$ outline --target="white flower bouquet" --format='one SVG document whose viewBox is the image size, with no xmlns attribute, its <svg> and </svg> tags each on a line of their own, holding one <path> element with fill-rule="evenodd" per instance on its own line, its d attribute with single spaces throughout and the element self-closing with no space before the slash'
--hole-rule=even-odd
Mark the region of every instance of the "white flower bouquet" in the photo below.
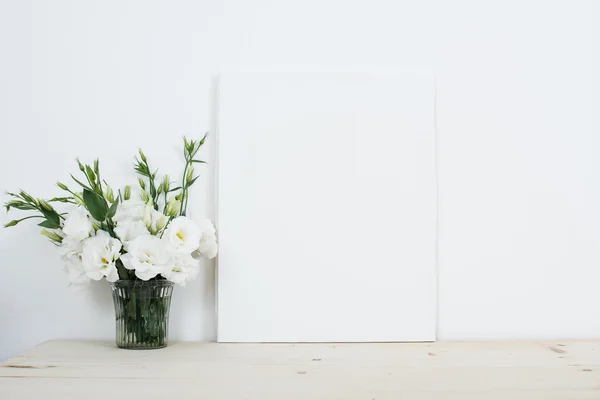
<svg viewBox="0 0 600 400">
<path fill-rule="evenodd" d="M 24 191 L 7 194 L 13 198 L 5 204 L 7 212 L 13 209 L 36 212 L 36 214 L 8 222 L 5 227 L 15 226 L 22 221 L 34 218 L 43 219 L 38 225 L 45 228 L 40 232 L 54 243 L 66 264 L 65 268 L 70 282 L 76 284 L 104 278 L 110 282 L 120 280 L 136 280 L 165 279 L 181 285 L 196 277 L 201 256 L 212 258 L 217 255 L 217 244 L 215 228 L 209 220 L 192 221 L 186 214 L 190 188 L 198 178 L 194 174 L 194 163 L 204 163 L 194 157 L 205 141 L 206 137 L 198 141 L 184 139 L 185 169 L 180 185 L 175 187 L 167 174 L 157 183 L 157 171 L 152 171 L 147 158 L 141 149 L 133 167 L 141 176 L 139 180 L 140 193 L 139 198 L 131 198 L 131 187 L 127 186 L 116 193 L 101 177 L 99 160 L 95 160 L 92 166 L 83 164 L 77 160 L 83 179 L 72 178 L 82 188 L 75 192 L 59 181 L 57 186 L 68 193 L 65 197 L 57 197 L 47 200 L 36 198 Z M 74 205 L 68 212 L 61 212 L 52 207 L 51 203 L 62 203 Z"/>
<path fill-rule="evenodd" d="M 117 316 L 117 343 L 122 347 L 149 348 L 166 346 L 168 314 L 172 284 L 184 285 L 197 276 L 201 257 L 214 258 L 217 253 L 217 241 L 215 228 L 209 220 L 193 221 L 186 216 L 190 188 L 196 180 L 194 165 L 204 163 L 195 157 L 206 140 L 206 135 L 199 141 L 184 138 L 184 151 L 185 165 L 183 175 L 178 186 L 166 175 L 158 179 L 156 170 L 152 170 L 146 156 L 140 148 L 133 167 L 138 174 L 139 196 L 133 196 L 130 185 L 116 191 L 102 178 L 98 158 L 90 166 L 77 161 L 83 178 L 71 177 L 78 186 L 77 191 L 58 181 L 57 186 L 67 193 L 64 197 L 56 197 L 46 200 L 35 197 L 22 190 L 17 193 L 7 193 L 11 198 L 5 205 L 7 212 L 13 209 L 34 213 L 25 217 L 8 222 L 4 227 L 10 227 L 29 219 L 41 219 L 42 234 L 55 244 L 65 264 L 65 270 L 71 284 L 83 284 L 105 278 L 111 283 Z M 70 209 L 58 210 L 51 204 L 59 204 Z"/>
</svg>

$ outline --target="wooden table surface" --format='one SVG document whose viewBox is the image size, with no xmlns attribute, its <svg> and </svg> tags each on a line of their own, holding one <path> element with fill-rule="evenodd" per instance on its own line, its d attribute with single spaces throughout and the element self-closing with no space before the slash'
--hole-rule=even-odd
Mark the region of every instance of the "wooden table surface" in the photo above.
<svg viewBox="0 0 600 400">
<path fill-rule="evenodd" d="M 4 363 L 0 368 L 0 400 L 37 399 L 204 399 L 209 400 L 232 399 L 283 400 L 310 399 L 367 400 L 428 399 L 461 400 L 582 399 L 600 399 L 600 341 L 530 342 L 465 342 L 354 344 L 230 344 L 177 342 L 164 349 L 147 351 L 119 350 L 110 342 L 76 341 L 50 341 Z"/>
</svg>

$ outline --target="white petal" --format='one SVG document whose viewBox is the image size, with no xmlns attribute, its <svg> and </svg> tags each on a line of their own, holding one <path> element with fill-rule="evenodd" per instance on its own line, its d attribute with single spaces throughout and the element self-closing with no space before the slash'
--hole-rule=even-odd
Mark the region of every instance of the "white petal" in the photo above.
<svg viewBox="0 0 600 400">
<path fill-rule="evenodd" d="M 141 221 L 144 215 L 145 206 L 146 206 L 144 202 L 140 200 L 134 200 L 130 199 L 122 202 L 117 206 L 117 210 L 115 215 L 113 219 L 116 223 L 127 219 Z"/>
<path fill-rule="evenodd" d="M 104 274 L 99 270 L 88 270 L 87 272 L 86 270 L 86 274 L 90 279 L 98 281 L 102 279 L 104 276 Z"/>
<path fill-rule="evenodd" d="M 131 270 L 135 269 L 136 265 L 134 257 L 129 253 L 122 255 L 120 258 L 123 264 L 126 269 Z"/>
<path fill-rule="evenodd" d="M 68 214 L 64 222 L 63 231 L 64 234 L 78 241 L 88 238 L 95 231 L 92 225 L 87 210 L 83 207 L 77 207 Z"/>
<path fill-rule="evenodd" d="M 144 270 L 136 269 L 135 272 L 136 276 L 140 279 L 144 281 L 146 281 L 153 278 L 157 275 L 158 275 L 158 271 L 152 269 L 148 269 Z"/>
<path fill-rule="evenodd" d="M 110 266 L 109 269 L 109 270 L 106 276 L 107 281 L 110 282 L 116 282 L 119 278 L 118 272 L 116 267 L 113 263 L 111 268 Z"/>
</svg>

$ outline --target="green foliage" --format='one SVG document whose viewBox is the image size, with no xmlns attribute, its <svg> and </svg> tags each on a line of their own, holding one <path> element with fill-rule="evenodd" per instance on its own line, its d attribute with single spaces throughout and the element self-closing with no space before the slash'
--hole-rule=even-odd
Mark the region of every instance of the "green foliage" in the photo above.
<svg viewBox="0 0 600 400">
<path fill-rule="evenodd" d="M 55 202 L 68 203 L 75 204 L 74 197 L 55 197 L 47 201 L 50 202 Z"/>
<path fill-rule="evenodd" d="M 61 227 L 59 214 L 55 211 L 41 210 L 46 220 L 39 224 L 38 225 L 46 228 L 53 229 L 57 229 Z"/>
<path fill-rule="evenodd" d="M 59 222 L 53 221 L 48 219 L 38 224 L 38 226 L 39 226 L 50 229 L 58 229 L 61 227 Z"/>
<path fill-rule="evenodd" d="M 85 164 L 76 159 L 79 170 L 84 179 L 70 175 L 73 180 L 81 189 L 73 191 L 65 184 L 59 181 L 55 185 L 69 194 L 61 197 L 54 197 L 48 200 L 36 198 L 22 190 L 17 193 L 6 193 L 12 198 L 4 204 L 7 212 L 13 209 L 17 210 L 34 212 L 34 214 L 5 223 L 4 227 L 12 227 L 27 219 L 38 218 L 43 220 L 37 225 L 49 229 L 61 229 L 64 218 L 50 203 L 76 204 L 83 206 L 87 209 L 95 221 L 91 221 L 96 229 L 102 229 L 108 231 L 111 236 L 116 237 L 114 232 L 115 224 L 112 220 L 120 203 L 131 198 L 131 189 L 129 185 L 125 187 L 123 197 L 119 189 L 117 197 L 107 182 L 101 179 L 99 159 L 95 159 L 92 165 Z M 189 140 L 184 136 L 184 151 L 185 165 L 180 186 L 176 186 L 170 181 L 169 175 L 165 175 L 157 186 L 156 181 L 158 170 L 152 170 L 144 152 L 140 149 L 134 163 L 134 170 L 140 175 L 139 182 L 142 192 L 142 199 L 158 211 L 159 197 L 164 196 L 164 206 L 163 213 L 170 217 L 167 224 L 178 215 L 185 215 L 187 209 L 189 189 L 199 177 L 195 174 L 194 164 L 205 164 L 206 162 L 196 158 L 197 153 L 204 144 L 208 134 L 204 134 L 201 140 Z M 58 244 L 62 238 L 54 232 L 45 230 L 41 233 Z M 120 275 L 128 273 L 124 268 L 120 268 Z M 175 192 L 168 200 L 168 194 Z M 102 188 L 105 183 L 106 189 Z"/>
<path fill-rule="evenodd" d="M 142 199 L 148 198 L 152 200 L 152 203 L 155 210 L 158 210 L 158 198 L 160 194 L 157 189 L 155 181 L 158 170 L 152 171 L 150 168 L 147 158 L 141 149 L 139 149 L 139 154 L 140 158 L 135 157 L 134 169 L 137 173 L 148 179 L 149 185 L 149 196 L 145 195 L 144 194 L 146 187 L 143 179 L 139 178 L 138 180 L 142 189 Z"/>
<path fill-rule="evenodd" d="M 47 202 L 41 199 L 37 199 L 22 190 L 17 194 L 9 192 L 6 194 L 13 198 L 4 204 L 7 212 L 12 208 L 24 211 L 37 211 L 38 213 L 24 218 L 13 220 L 5 224 L 4 227 L 12 227 L 25 220 L 35 218 L 40 218 L 45 220 L 40 225 L 53 229 L 60 228 L 60 221 L 61 217 L 55 209 Z"/>
<path fill-rule="evenodd" d="M 119 202 L 119 198 L 118 200 L 117 198 L 108 210 L 106 217 L 109 218 L 113 218 L 116 213 Z"/>
<path fill-rule="evenodd" d="M 77 179 L 71 174 L 72 179 L 81 186 L 84 190 L 93 191 L 93 189 L 88 186 L 84 184 L 80 181 Z"/>
<path fill-rule="evenodd" d="M 94 172 L 90 166 L 88 165 L 86 165 L 86 174 L 89 179 L 89 180 L 91 183 L 95 183 L 96 179 L 96 176 Z"/>
<path fill-rule="evenodd" d="M 104 198 L 96 193 L 86 189 L 84 189 L 83 194 L 83 200 L 86 207 L 94 219 L 100 222 L 102 222 L 107 218 L 108 208 L 107 204 Z"/>
<path fill-rule="evenodd" d="M 176 198 L 181 201 L 179 213 L 182 215 L 186 215 L 188 200 L 188 196 L 189 188 L 194 184 L 198 177 L 199 176 L 194 177 L 194 170 L 193 163 L 204 163 L 206 162 L 195 158 L 197 153 L 204 143 L 208 135 L 207 132 L 200 141 L 189 140 L 185 137 L 183 138 L 184 142 L 184 156 L 186 163 L 183 176 L 180 195 Z"/>
<path fill-rule="evenodd" d="M 12 200 L 5 203 L 5 207 L 7 212 L 10 211 L 11 208 L 15 208 L 21 210 L 34 210 L 36 209 L 32 206 L 22 201 L 18 200 Z"/>
</svg>

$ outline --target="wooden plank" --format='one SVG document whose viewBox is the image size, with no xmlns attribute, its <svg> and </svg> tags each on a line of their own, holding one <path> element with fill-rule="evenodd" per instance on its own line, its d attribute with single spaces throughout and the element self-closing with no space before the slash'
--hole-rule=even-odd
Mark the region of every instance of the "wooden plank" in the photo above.
<svg viewBox="0 0 600 400">
<path fill-rule="evenodd" d="M 72 399 L 119 398 L 238 399 L 351 399 L 363 400 L 380 399 L 600 399 L 600 341 L 530 342 L 468 342 L 349 344 L 248 344 L 174 343 L 165 349 L 150 351 L 129 351 L 117 349 L 108 342 L 50 341 L 4 363 L 0 368 L 0 399 Z"/>
</svg>

